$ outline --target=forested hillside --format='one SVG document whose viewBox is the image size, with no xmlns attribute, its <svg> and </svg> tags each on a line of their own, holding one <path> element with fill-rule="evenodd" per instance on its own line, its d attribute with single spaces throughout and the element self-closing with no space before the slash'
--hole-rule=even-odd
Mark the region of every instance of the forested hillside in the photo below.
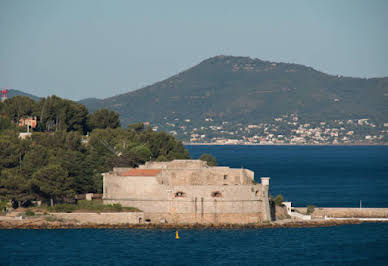
<svg viewBox="0 0 388 266">
<path fill-rule="evenodd" d="M 14 89 L 10 89 L 8 92 L 8 98 L 11 98 L 17 96 L 26 96 L 36 101 L 38 101 L 40 98 L 37 96 L 27 93 L 23 92 L 24 91 Z"/>
<path fill-rule="evenodd" d="M 217 56 L 208 59 L 185 71 L 165 80 L 135 91 L 101 100 L 95 99 L 88 99 L 84 102 L 90 110 L 106 107 L 119 113 L 123 124 L 127 124 L 139 121 L 148 121 L 154 124 L 159 124 L 176 119 L 187 119 L 200 126 L 207 117 L 217 121 L 228 121 L 234 123 L 254 123 L 273 120 L 277 116 L 294 113 L 308 121 L 342 119 L 340 120 L 366 118 L 381 122 L 388 116 L 387 100 L 388 90 L 388 78 L 382 78 L 364 79 L 329 75 L 302 65 L 270 62 L 246 57 Z"/>
<path fill-rule="evenodd" d="M 131 125 L 126 128 L 121 128 L 118 114 L 114 112 L 103 109 L 90 114 L 83 105 L 54 96 L 41 99 L 37 102 L 27 97 L 17 96 L 0 103 L 0 200 L 12 200 L 25 205 L 31 201 L 39 199 L 50 202 L 63 202 L 68 199 L 74 199 L 75 194 L 91 192 L 102 192 L 102 178 L 101 173 L 109 171 L 115 166 L 135 167 L 149 160 L 164 161 L 189 158 L 189 154 L 182 144 L 171 136 L 163 132 L 155 132 L 140 123 Z M 19 136 L 19 131 L 26 131 L 25 127 L 18 127 L 18 119 L 37 116 L 38 124 L 31 136 L 23 139 Z M 83 134 L 89 132 L 88 137 Z"/>
</svg>

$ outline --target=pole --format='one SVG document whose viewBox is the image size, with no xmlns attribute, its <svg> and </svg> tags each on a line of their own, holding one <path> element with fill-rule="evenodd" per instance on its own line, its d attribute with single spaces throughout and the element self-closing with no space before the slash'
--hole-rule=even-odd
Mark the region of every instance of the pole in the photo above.
<svg viewBox="0 0 388 266">
<path fill-rule="evenodd" d="M 360 199 L 360 210 L 362 207 L 362 201 Z"/>
</svg>

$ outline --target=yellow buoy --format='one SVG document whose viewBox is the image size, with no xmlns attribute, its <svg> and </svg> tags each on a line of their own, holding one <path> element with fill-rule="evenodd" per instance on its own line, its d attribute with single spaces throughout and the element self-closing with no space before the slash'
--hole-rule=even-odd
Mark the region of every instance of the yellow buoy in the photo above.
<svg viewBox="0 0 388 266">
<path fill-rule="evenodd" d="M 177 230 L 176 233 L 176 239 L 179 239 L 179 235 Z"/>
</svg>

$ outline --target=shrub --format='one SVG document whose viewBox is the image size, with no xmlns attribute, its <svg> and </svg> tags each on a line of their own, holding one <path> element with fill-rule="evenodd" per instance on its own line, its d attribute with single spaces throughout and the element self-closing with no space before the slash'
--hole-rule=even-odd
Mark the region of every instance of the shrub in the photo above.
<svg viewBox="0 0 388 266">
<path fill-rule="evenodd" d="M 306 214 L 309 215 L 313 213 L 315 209 L 315 206 L 311 205 L 308 205 L 307 208 Z"/>
<path fill-rule="evenodd" d="M 281 206 L 284 200 L 284 197 L 280 194 L 278 194 L 273 200 L 275 204 L 275 205 L 280 206 Z"/>
<path fill-rule="evenodd" d="M 45 220 L 49 222 L 60 221 L 58 222 L 62 222 L 65 220 L 62 218 L 58 218 L 54 216 L 48 216 L 44 218 L 46 219 Z"/>
<path fill-rule="evenodd" d="M 209 167 L 210 166 L 217 166 L 217 163 L 216 158 L 209 154 L 205 154 L 207 153 L 203 154 L 199 157 L 199 160 L 206 161 Z"/>
<path fill-rule="evenodd" d="M 61 212 L 70 213 L 76 210 L 76 205 L 72 204 L 57 204 L 47 209 L 51 212 Z"/>
<path fill-rule="evenodd" d="M 112 207 L 114 211 L 121 212 L 122 210 L 122 208 L 121 204 L 117 203 L 115 204 L 113 204 Z"/>
<path fill-rule="evenodd" d="M 6 201 L 0 201 L 0 211 L 6 210 L 4 209 L 8 206 L 8 202 Z"/>
<path fill-rule="evenodd" d="M 35 212 L 31 211 L 33 210 L 28 209 L 25 213 L 26 216 L 35 216 Z"/>
</svg>

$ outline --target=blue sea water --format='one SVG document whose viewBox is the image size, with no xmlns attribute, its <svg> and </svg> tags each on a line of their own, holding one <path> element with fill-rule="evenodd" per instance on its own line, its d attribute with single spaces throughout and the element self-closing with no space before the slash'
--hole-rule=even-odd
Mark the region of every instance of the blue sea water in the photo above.
<svg viewBox="0 0 388 266">
<path fill-rule="evenodd" d="M 180 240 L 175 240 L 175 230 L 91 229 L 53 230 L 0 230 L 0 265 L 271 265 L 388 265 L 388 223 L 366 223 L 357 225 L 346 225 L 333 227 L 226 230 L 180 230 Z M 311 204 L 322 206 L 358 206 L 360 198 L 364 206 L 373 207 L 388 207 L 388 147 L 382 146 L 214 146 L 187 146 L 194 159 L 206 152 L 216 156 L 219 164 L 234 167 L 242 167 L 254 170 L 257 176 L 271 176 L 271 193 L 275 195 L 281 193 L 289 200 L 300 206 Z"/>
<path fill-rule="evenodd" d="M 203 153 L 209 153 L 216 157 L 219 164 L 237 168 L 243 167 L 253 170 L 257 181 L 263 176 L 271 177 L 270 191 L 272 195 L 282 194 L 286 200 L 293 202 L 293 206 L 305 206 L 310 204 L 323 207 L 359 207 L 361 199 L 363 207 L 388 207 L 388 146 L 232 146 L 194 146 L 187 146 L 192 157 L 197 158 Z"/>
<path fill-rule="evenodd" d="M 7 265 L 387 265 L 388 261 L 388 223 L 383 224 L 367 224 L 317 228 L 252 229 L 240 230 L 180 230 L 180 240 L 175 240 L 175 231 L 171 230 L 95 229 L 49 230 L 0 230 L 0 265 Z"/>
</svg>

